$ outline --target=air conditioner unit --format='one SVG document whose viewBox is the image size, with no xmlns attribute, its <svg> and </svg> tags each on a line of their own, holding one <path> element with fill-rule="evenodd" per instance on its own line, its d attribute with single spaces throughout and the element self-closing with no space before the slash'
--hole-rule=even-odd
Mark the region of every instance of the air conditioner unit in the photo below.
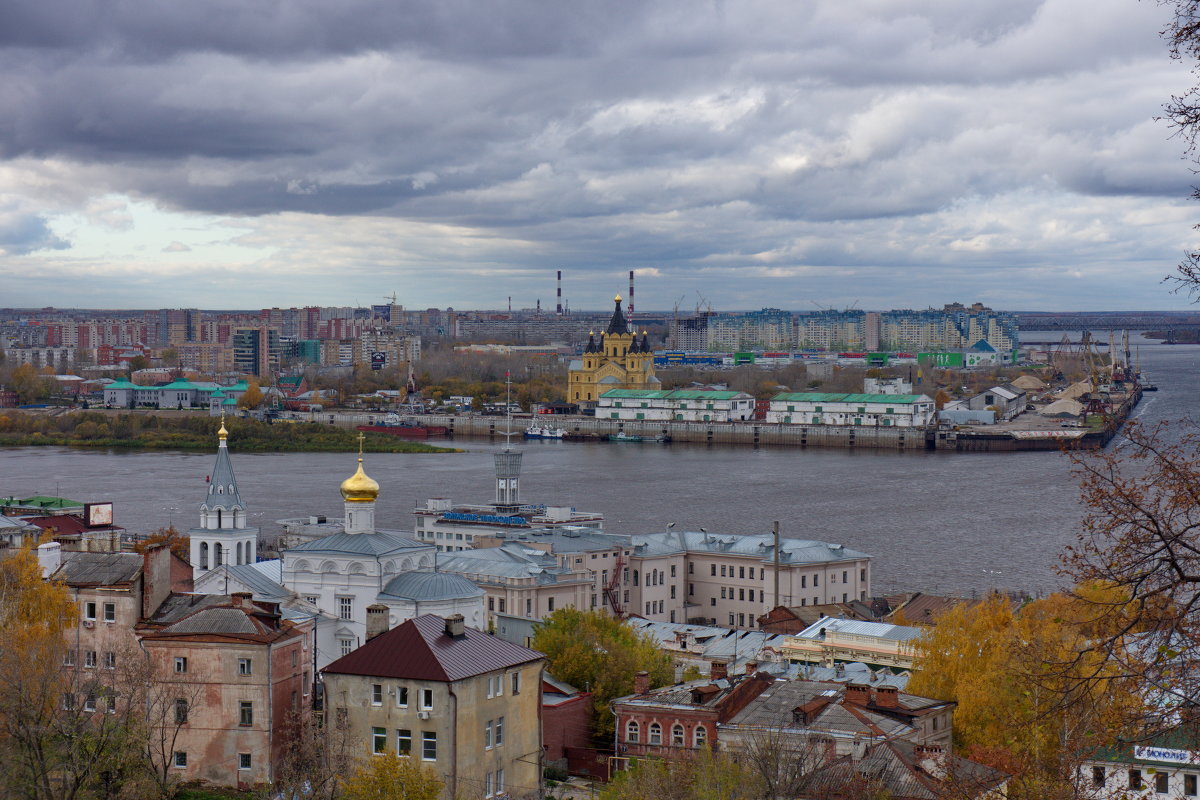
<svg viewBox="0 0 1200 800">
<path fill-rule="evenodd" d="M 84 620 L 84 627 L 90 629 L 94 628 L 95 622 L 92 620 Z"/>
<path fill-rule="evenodd" d="M 422 720 L 426 720 L 430 719 L 431 715 L 429 711 L 419 711 L 417 715 L 418 719 Z"/>
</svg>

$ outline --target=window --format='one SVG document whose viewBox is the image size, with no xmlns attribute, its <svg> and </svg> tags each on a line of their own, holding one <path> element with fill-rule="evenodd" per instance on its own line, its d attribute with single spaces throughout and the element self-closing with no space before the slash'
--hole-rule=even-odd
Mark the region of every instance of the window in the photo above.
<svg viewBox="0 0 1200 800">
<path fill-rule="evenodd" d="M 738 590 L 738 598 L 741 602 L 745 600 L 745 590 L 740 588 Z"/>
<path fill-rule="evenodd" d="M 721 565 L 721 569 L 720 567 L 722 577 L 726 577 L 726 565 Z"/>
<path fill-rule="evenodd" d="M 252 768 L 252 757 L 250 753 L 238 753 L 238 766 L 239 770 L 248 770 Z"/>
<path fill-rule="evenodd" d="M 526 616 L 532 616 L 533 612 L 532 603 L 532 599 L 527 598 L 525 602 L 525 612 Z"/>
<path fill-rule="evenodd" d="M 239 705 L 239 726 L 251 726 L 253 723 L 253 703 L 250 701 L 241 701 Z"/>
<path fill-rule="evenodd" d="M 670 589 L 670 599 L 676 599 L 676 586 L 671 584 Z"/>
<path fill-rule="evenodd" d="M 339 612 L 339 618 L 345 620 L 352 620 L 353 602 L 353 597 L 339 596 L 337 600 Z"/>
<path fill-rule="evenodd" d="M 1194 774 L 1184 774 L 1184 795 L 1191 797 L 1197 795 L 1197 776 Z"/>
<path fill-rule="evenodd" d="M 97 603 L 93 601 L 89 601 L 84 603 L 84 620 L 93 621 L 96 619 L 97 607 Z"/>
<path fill-rule="evenodd" d="M 695 592 L 694 591 L 694 584 L 689 582 L 688 587 L 688 592 L 689 596 L 693 596 Z"/>
<path fill-rule="evenodd" d="M 68 650 L 64 653 L 63 662 L 63 667 L 71 667 L 75 666 L 75 650 Z"/>
<path fill-rule="evenodd" d="M 694 729 L 693 736 L 693 747 L 700 748 L 704 747 L 707 741 L 707 730 L 703 725 L 699 725 Z"/>
<path fill-rule="evenodd" d="M 496 770 L 495 787 L 495 791 L 498 796 L 504 793 L 504 771 L 503 768 Z"/>
<path fill-rule="evenodd" d="M 548 611 L 553 612 L 554 608 L 555 601 L 553 597 L 549 597 L 548 600 Z"/>
<path fill-rule="evenodd" d="M 111 623 L 116 621 L 115 607 L 115 603 L 109 602 L 103 603 L 103 618 L 105 622 Z"/>
<path fill-rule="evenodd" d="M 250 658 L 238 658 L 238 674 L 242 676 L 247 676 L 252 674 L 252 663 Z"/>
<path fill-rule="evenodd" d="M 843 584 L 847 583 L 848 581 L 848 572 L 844 570 L 842 572 L 841 579 Z"/>
<path fill-rule="evenodd" d="M 710 606 L 716 606 L 716 598 L 714 598 L 716 597 L 710 598 Z"/>
<path fill-rule="evenodd" d="M 485 725 L 484 745 L 485 749 L 491 749 L 493 746 L 493 734 L 494 724 L 492 720 L 488 720 Z"/>
<path fill-rule="evenodd" d="M 626 741 L 630 743 L 639 743 L 640 727 L 638 722 L 632 720 L 627 723 L 626 730 Z"/>
<path fill-rule="evenodd" d="M 813 584 L 814 588 L 818 587 L 819 585 L 819 575 L 815 574 L 814 573 L 813 580 Z"/>
<path fill-rule="evenodd" d="M 1167 794 L 1169 791 L 1170 780 L 1169 782 L 1169 774 L 1164 772 L 1158 772 L 1155 776 L 1155 792 L 1161 794 Z"/>
<path fill-rule="evenodd" d="M 677 565 L 673 564 L 670 567 L 670 577 L 674 578 L 675 576 L 676 578 L 676 566 Z"/>
<path fill-rule="evenodd" d="M 520 692 L 520 680 L 521 676 L 519 672 L 515 672 L 511 674 L 511 693 L 517 696 Z"/>
<path fill-rule="evenodd" d="M 495 729 L 495 744 L 499 746 L 503 745 L 504 735 L 504 717 L 502 716 L 497 719 Z"/>
<path fill-rule="evenodd" d="M 422 760 L 429 761 L 436 761 L 437 757 L 437 736 L 436 732 L 426 731 L 422 733 Z"/>
<path fill-rule="evenodd" d="M 97 655 L 96 651 L 87 650 L 89 651 L 85 651 L 85 662 L 84 664 L 85 668 L 97 668 Z"/>
<path fill-rule="evenodd" d="M 188 723 L 188 715 L 189 705 L 187 699 L 183 698 L 176 698 L 174 705 L 174 713 L 175 723 L 180 725 Z"/>
<path fill-rule="evenodd" d="M 187 673 L 188 671 L 187 657 L 174 657 L 174 669 L 175 673 Z"/>
<path fill-rule="evenodd" d="M 308 595 L 304 597 L 304 600 L 310 604 L 315 605 L 319 605 L 319 595 Z"/>
<path fill-rule="evenodd" d="M 381 727 L 372 727 L 372 754 L 385 754 L 387 745 L 387 736 L 386 729 Z"/>
<path fill-rule="evenodd" d="M 801 579 L 801 588 L 807 588 L 807 577 L 805 576 L 801 576 L 800 581 Z"/>
<path fill-rule="evenodd" d="M 694 562 L 688 562 L 688 573 L 689 575 L 694 574 L 695 570 L 694 569 Z"/>
<path fill-rule="evenodd" d="M 187 753 L 183 751 L 174 751 L 173 764 L 175 768 L 187 768 Z"/>
<path fill-rule="evenodd" d="M 712 576 L 716 576 L 716 566 L 717 565 L 714 564 L 710 565 L 710 575 Z"/>
<path fill-rule="evenodd" d="M 1140 790 L 1142 787 L 1142 778 L 1141 771 L 1137 769 L 1130 769 L 1128 772 L 1128 789 Z"/>
<path fill-rule="evenodd" d="M 354 639 L 343 638 L 345 639 L 339 639 L 339 643 L 340 655 L 344 656 L 350 654 L 354 648 Z"/>
<path fill-rule="evenodd" d="M 75 709 L 76 698 L 74 693 L 64 693 L 63 704 L 63 710 L 72 711 Z"/>
<path fill-rule="evenodd" d="M 409 699 L 408 688 L 405 686 L 396 686 L 396 702 L 398 707 L 407 708 L 409 704 Z"/>
<path fill-rule="evenodd" d="M 397 729 L 396 733 L 397 735 L 397 755 L 406 757 L 411 755 L 412 747 L 412 735 L 410 729 Z"/>
<path fill-rule="evenodd" d="M 866 578 L 866 570 L 867 569 L 864 568 L 860 569 L 860 580 L 861 582 L 865 582 Z"/>
<path fill-rule="evenodd" d="M 495 597 L 489 595 L 488 600 L 488 611 L 495 611 Z"/>
<path fill-rule="evenodd" d="M 85 698 L 83 708 L 84 712 L 94 712 L 96 709 L 96 699 L 94 694 L 88 693 Z"/>
<path fill-rule="evenodd" d="M 506 613 L 506 598 L 498 598 L 498 611 L 501 613 Z"/>
<path fill-rule="evenodd" d="M 116 714 L 116 695 L 109 694 L 106 699 L 106 712 L 112 714 Z"/>
<path fill-rule="evenodd" d="M 660 745 L 662 738 L 661 726 L 656 722 L 650 724 L 648 731 L 648 743 L 652 745 Z"/>
<path fill-rule="evenodd" d="M 372 684 L 371 689 L 371 699 L 372 705 L 377 706 L 382 705 L 383 695 L 383 688 L 381 684 Z"/>
<path fill-rule="evenodd" d="M 677 723 L 672 728 L 672 745 L 682 747 L 685 742 L 683 726 Z"/>
<path fill-rule="evenodd" d="M 494 797 L 494 776 L 492 772 L 487 772 L 485 776 L 484 785 L 484 798 L 490 798 Z"/>
<path fill-rule="evenodd" d="M 727 590 L 726 587 L 721 587 L 720 591 L 720 595 L 721 599 L 726 599 Z"/>
<path fill-rule="evenodd" d="M 422 710 L 433 710 L 433 689 L 422 689 L 421 706 Z"/>
<path fill-rule="evenodd" d="M 487 698 L 491 698 L 503 696 L 503 687 L 504 677 L 501 673 L 500 675 L 490 676 L 488 680 Z"/>
<path fill-rule="evenodd" d="M 115 652 L 105 652 L 104 657 L 104 666 L 106 669 L 113 670 L 116 668 L 116 656 Z"/>
<path fill-rule="evenodd" d="M 745 578 L 745 567 L 740 565 L 738 569 L 739 573 L 738 577 L 741 578 Z"/>
<path fill-rule="evenodd" d="M 298 650 L 294 647 L 291 652 L 291 666 L 294 667 L 298 665 Z"/>
</svg>

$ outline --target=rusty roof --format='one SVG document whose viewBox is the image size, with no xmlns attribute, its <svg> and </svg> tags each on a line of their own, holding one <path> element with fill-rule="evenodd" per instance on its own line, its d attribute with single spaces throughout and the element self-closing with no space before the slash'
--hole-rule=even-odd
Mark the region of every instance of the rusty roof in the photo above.
<svg viewBox="0 0 1200 800">
<path fill-rule="evenodd" d="M 74 552 L 62 552 L 63 562 L 51 577 L 72 586 L 115 586 L 131 584 L 140 575 L 143 565 L 143 555 L 134 553 Z"/>
<path fill-rule="evenodd" d="M 462 636 L 454 637 L 445 634 L 446 622 L 441 616 L 426 614 L 411 620 L 370 640 L 358 649 L 328 665 L 323 671 L 328 674 L 364 675 L 374 677 L 451 682 L 531 662 L 545 657 L 539 652 L 507 642 L 477 629 L 466 627 Z"/>
</svg>

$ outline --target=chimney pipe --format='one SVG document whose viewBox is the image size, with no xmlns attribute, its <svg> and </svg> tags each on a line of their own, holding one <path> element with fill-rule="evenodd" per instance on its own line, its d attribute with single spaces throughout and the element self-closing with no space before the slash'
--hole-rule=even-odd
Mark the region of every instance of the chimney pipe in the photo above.
<svg viewBox="0 0 1200 800">
<path fill-rule="evenodd" d="M 465 631 L 464 616 L 461 614 L 455 614 L 445 619 L 445 632 L 446 636 L 454 638 L 460 638 L 465 636 Z"/>
<path fill-rule="evenodd" d="M 367 607 L 366 636 L 367 642 L 379 635 L 387 632 L 390 627 L 389 610 L 386 605 L 377 603 Z"/>
<path fill-rule="evenodd" d="M 44 544 L 38 545 L 37 552 L 38 562 L 41 569 L 42 577 L 45 578 L 54 573 L 61 566 L 61 544 L 57 542 L 49 542 Z"/>
<path fill-rule="evenodd" d="M 711 663 L 710 676 L 711 680 L 715 681 L 726 678 L 728 674 L 728 665 L 724 662 L 714 661 Z"/>
<path fill-rule="evenodd" d="M 560 317 L 563 316 L 562 291 L 561 292 L 562 270 L 557 270 L 557 298 L 556 315 Z"/>
<path fill-rule="evenodd" d="M 644 694 L 648 692 L 650 679 L 647 671 L 640 671 L 635 675 L 634 688 L 634 694 Z"/>
<path fill-rule="evenodd" d="M 244 592 L 236 592 L 231 595 L 231 599 L 234 606 L 240 608 L 248 607 L 251 602 L 253 597 L 252 593 Z"/>
<path fill-rule="evenodd" d="M 632 322 L 634 313 L 634 278 L 635 274 L 634 270 L 629 270 L 629 288 L 627 314 L 629 320 Z"/>
</svg>

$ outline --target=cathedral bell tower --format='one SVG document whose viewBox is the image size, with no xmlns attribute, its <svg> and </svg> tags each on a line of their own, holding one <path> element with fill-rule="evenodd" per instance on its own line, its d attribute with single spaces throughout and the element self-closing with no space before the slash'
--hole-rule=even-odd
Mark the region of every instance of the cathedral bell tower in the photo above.
<svg viewBox="0 0 1200 800">
<path fill-rule="evenodd" d="M 191 563 L 197 575 L 225 564 L 237 565 L 255 563 L 258 529 L 247 525 L 246 508 L 241 499 L 227 446 L 228 433 L 223 416 L 219 430 L 216 462 L 209 478 L 206 496 L 200 507 L 200 525 L 189 530 Z"/>
<path fill-rule="evenodd" d="M 379 495 L 380 485 L 366 474 L 363 467 L 363 441 L 365 437 L 359 433 L 359 452 L 357 469 L 355 473 L 341 483 L 340 490 L 344 500 L 345 513 L 344 532 L 352 534 L 371 533 L 375 532 L 375 503 Z"/>
</svg>

